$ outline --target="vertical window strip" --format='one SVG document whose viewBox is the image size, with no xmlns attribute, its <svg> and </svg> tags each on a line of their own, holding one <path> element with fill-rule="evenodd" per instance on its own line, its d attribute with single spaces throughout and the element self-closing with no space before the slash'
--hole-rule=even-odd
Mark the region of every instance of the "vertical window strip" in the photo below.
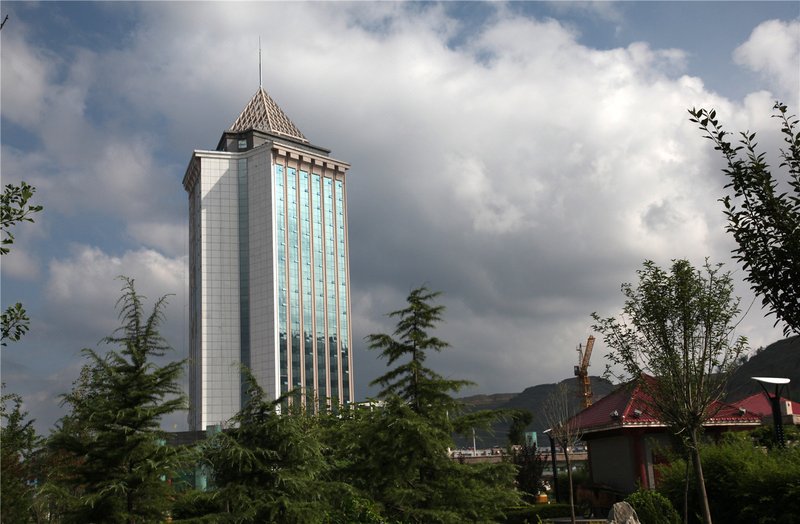
<svg viewBox="0 0 800 524">
<path fill-rule="evenodd" d="M 325 299 L 323 223 L 322 222 L 322 210 L 321 177 L 317 174 L 312 174 L 311 198 L 313 242 L 314 276 L 314 293 L 315 335 L 317 366 L 317 393 L 319 401 L 319 410 L 324 410 L 327 404 L 327 396 L 326 377 L 327 373 L 326 362 L 325 317 L 324 303 Z"/>
<path fill-rule="evenodd" d="M 302 352 L 300 326 L 300 288 L 299 261 L 298 189 L 296 169 L 290 166 L 287 170 L 288 228 L 289 236 L 288 243 L 289 261 L 289 301 L 291 340 L 290 347 L 291 375 L 290 381 L 292 389 L 298 389 L 302 387 L 301 376 L 301 367 L 300 356 Z"/>
<path fill-rule="evenodd" d="M 314 339 L 313 326 L 312 263 L 311 248 L 310 197 L 309 193 L 310 185 L 310 178 L 308 173 L 300 170 L 300 212 L 301 218 L 300 222 L 302 286 L 302 306 L 303 316 L 302 321 L 304 382 L 303 380 L 304 394 L 304 404 L 308 406 L 312 405 L 315 396 L 313 337 Z"/>
<path fill-rule="evenodd" d="M 275 164 L 275 193 L 276 207 L 275 205 L 278 269 L 278 314 L 279 334 L 280 391 L 283 395 L 289 391 L 288 374 L 288 348 L 287 325 L 287 256 L 286 243 L 285 180 L 284 165 Z"/>
<path fill-rule="evenodd" d="M 351 400 L 349 396 L 350 391 L 349 384 L 349 339 L 347 301 L 347 277 L 346 254 L 346 238 L 344 208 L 344 190 L 342 181 L 336 180 L 337 222 L 338 263 L 339 283 L 339 327 L 340 331 L 341 361 L 342 396 L 343 402 L 348 404 Z"/>
<path fill-rule="evenodd" d="M 336 240 L 334 206 L 334 200 L 333 179 L 325 177 L 324 182 L 325 226 L 326 269 L 327 291 L 326 305 L 327 309 L 329 356 L 330 397 L 331 403 L 334 408 L 338 405 L 339 399 L 338 346 L 336 287 L 336 262 L 335 258 Z"/>
</svg>

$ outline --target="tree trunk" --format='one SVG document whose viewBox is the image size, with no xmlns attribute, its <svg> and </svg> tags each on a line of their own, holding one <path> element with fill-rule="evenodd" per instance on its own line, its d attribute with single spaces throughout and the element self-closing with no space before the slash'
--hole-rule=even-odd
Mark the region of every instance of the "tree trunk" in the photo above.
<svg viewBox="0 0 800 524">
<path fill-rule="evenodd" d="M 576 524 L 576 519 L 574 503 L 573 486 L 573 481 L 570 458 L 567 446 L 564 446 L 563 448 L 567 470 L 568 481 L 569 489 L 569 501 L 571 513 L 571 523 Z"/>
<path fill-rule="evenodd" d="M 688 452 L 685 457 L 686 464 L 685 469 L 684 489 L 683 504 L 683 523 L 688 524 L 688 505 L 689 489 L 691 465 L 691 457 Z"/>
<path fill-rule="evenodd" d="M 692 448 L 691 450 L 696 481 L 698 485 L 697 487 L 705 524 L 712 524 L 712 520 L 705 485 L 698 443 L 697 430 L 692 430 L 690 435 Z"/>
</svg>

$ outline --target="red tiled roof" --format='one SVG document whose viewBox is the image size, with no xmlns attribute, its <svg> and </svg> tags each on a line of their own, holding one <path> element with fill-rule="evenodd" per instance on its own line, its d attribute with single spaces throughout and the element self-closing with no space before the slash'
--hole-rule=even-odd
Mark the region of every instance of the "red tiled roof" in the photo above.
<svg viewBox="0 0 800 524">
<path fill-rule="evenodd" d="M 736 405 L 745 409 L 750 413 L 761 416 L 771 416 L 772 412 L 771 405 L 763 393 L 756 393 L 737 402 Z M 794 401 L 790 401 L 792 404 L 792 411 L 796 414 L 800 414 L 800 403 Z M 789 399 L 781 398 L 782 401 L 787 401 Z"/>
<path fill-rule="evenodd" d="M 584 433 L 588 433 L 619 428 L 640 427 L 664 427 L 665 424 L 661 422 L 650 406 L 650 397 L 643 389 L 638 381 L 634 381 L 622 385 L 613 392 L 582 411 L 575 416 L 578 425 Z M 760 419 L 755 415 L 740 412 L 739 405 L 735 406 L 716 401 L 711 408 L 715 415 L 708 420 L 705 425 L 755 425 L 760 423 Z M 652 383 L 656 379 L 647 375 L 643 375 L 642 379 Z"/>
</svg>

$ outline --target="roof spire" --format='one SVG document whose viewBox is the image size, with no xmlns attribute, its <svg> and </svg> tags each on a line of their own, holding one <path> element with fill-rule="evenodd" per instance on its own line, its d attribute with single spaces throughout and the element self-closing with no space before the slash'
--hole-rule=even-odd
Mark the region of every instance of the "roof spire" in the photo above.
<svg viewBox="0 0 800 524">
<path fill-rule="evenodd" d="M 263 88 L 262 67 L 261 38 L 259 34 L 259 88 L 228 130 L 230 132 L 242 132 L 252 129 L 288 137 L 307 143 L 308 141 L 292 121 L 286 115 Z"/>
</svg>

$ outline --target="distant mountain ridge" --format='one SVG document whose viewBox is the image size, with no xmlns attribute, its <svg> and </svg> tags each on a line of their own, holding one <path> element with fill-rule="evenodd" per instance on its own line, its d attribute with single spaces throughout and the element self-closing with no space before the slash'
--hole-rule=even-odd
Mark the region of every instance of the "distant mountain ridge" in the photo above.
<svg viewBox="0 0 800 524">
<path fill-rule="evenodd" d="M 755 376 L 782 377 L 790 379 L 787 398 L 800 402 L 800 335 L 775 342 L 764 348 L 759 350 L 737 369 L 731 377 L 728 384 L 726 401 L 733 403 L 753 394 L 763 392 L 757 382 L 751 379 Z M 496 409 L 522 409 L 530 411 L 533 415 L 533 421 L 526 431 L 536 431 L 542 445 L 546 444 L 543 432 L 547 427 L 542 408 L 545 399 L 555 390 L 559 383 L 533 385 L 518 393 L 508 393 L 473 395 L 459 399 L 468 411 Z M 506 447 L 509 421 L 495 423 L 490 431 L 476 431 L 476 446 L 486 448 L 495 446 Z M 617 387 L 602 377 L 590 376 L 594 402 L 607 395 Z M 575 410 L 579 411 L 580 399 L 577 395 L 578 385 L 576 378 L 570 378 L 559 382 L 567 384 L 571 391 L 575 391 Z M 472 447 L 472 436 L 456 436 L 456 445 L 463 447 Z"/>
<path fill-rule="evenodd" d="M 573 377 L 564 380 L 558 383 L 542 384 L 529 387 L 519 393 L 507 393 L 484 395 L 475 395 L 459 399 L 468 411 L 495 409 L 517 409 L 530 411 L 533 415 L 533 421 L 526 431 L 536 431 L 539 437 L 543 438 L 543 431 L 548 428 L 542 409 L 542 405 L 547 398 L 557 387 L 561 383 L 565 383 L 571 391 L 575 392 L 574 399 L 575 413 L 580 410 L 580 399 L 577 394 L 579 390 L 577 379 Z M 509 422 L 505 421 L 494 424 L 491 432 L 481 431 L 476 432 L 476 443 L 478 447 L 506 446 Z M 612 391 L 615 386 L 609 381 L 601 377 L 594 376 L 590 377 L 594 402 Z M 456 437 L 457 444 L 466 447 L 472 447 L 472 438 L 468 437 Z"/>
</svg>

